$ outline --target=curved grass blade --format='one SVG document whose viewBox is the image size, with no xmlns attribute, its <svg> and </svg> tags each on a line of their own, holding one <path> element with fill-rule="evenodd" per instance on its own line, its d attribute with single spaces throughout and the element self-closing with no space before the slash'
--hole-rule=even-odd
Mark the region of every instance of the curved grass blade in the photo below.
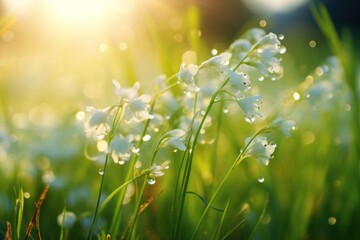
<svg viewBox="0 0 360 240">
<path fill-rule="evenodd" d="M 192 191 L 187 191 L 186 193 L 195 195 L 196 196 L 206 205 L 209 205 L 209 202 L 203 197 L 197 193 Z M 211 205 L 209 207 L 214 210 L 216 211 L 223 212 L 226 210 L 218 208 L 217 208 Z"/>
<path fill-rule="evenodd" d="M 256 224 L 251 233 L 251 234 L 248 239 L 249 239 L 249 240 L 254 238 L 255 233 L 259 227 L 264 218 L 265 214 L 267 210 L 269 199 L 269 198 L 268 194 L 267 194 L 263 209 L 261 214 Z"/>
</svg>

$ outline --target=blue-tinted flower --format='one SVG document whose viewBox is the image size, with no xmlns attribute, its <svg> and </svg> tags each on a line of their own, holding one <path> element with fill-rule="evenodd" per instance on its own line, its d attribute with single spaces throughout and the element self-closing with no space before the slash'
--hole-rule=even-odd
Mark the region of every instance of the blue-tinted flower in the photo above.
<svg viewBox="0 0 360 240">
<path fill-rule="evenodd" d="M 252 138 L 248 138 L 245 140 L 245 144 L 249 146 L 244 150 L 247 151 L 243 154 L 248 157 L 252 157 L 256 159 L 260 162 L 267 166 L 269 164 L 269 160 L 273 158 L 272 154 L 274 153 L 276 146 L 276 144 L 269 144 L 266 137 L 262 136 L 257 136 L 251 141 Z"/>
</svg>

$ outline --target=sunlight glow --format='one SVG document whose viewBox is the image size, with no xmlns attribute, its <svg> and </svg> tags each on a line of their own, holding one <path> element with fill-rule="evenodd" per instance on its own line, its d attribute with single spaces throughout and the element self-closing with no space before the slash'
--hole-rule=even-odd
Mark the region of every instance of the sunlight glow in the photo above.
<svg viewBox="0 0 360 240">
<path fill-rule="evenodd" d="M 310 0 L 270 0 L 272 1 L 266 0 L 243 0 L 244 3 L 248 6 L 250 10 L 256 13 L 279 13 L 288 12 L 295 9 L 296 8 L 301 6 L 308 2 Z"/>
<path fill-rule="evenodd" d="M 58 18 L 63 21 L 67 22 L 76 23 L 80 23 L 97 20 L 98 18 L 103 16 L 109 9 L 111 5 L 112 0 L 48 0 L 49 9 L 54 13 L 54 17 Z"/>
</svg>

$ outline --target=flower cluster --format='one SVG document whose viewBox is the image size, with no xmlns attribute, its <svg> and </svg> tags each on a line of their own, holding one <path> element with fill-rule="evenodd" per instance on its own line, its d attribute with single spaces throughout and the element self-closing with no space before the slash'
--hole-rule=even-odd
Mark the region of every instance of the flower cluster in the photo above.
<svg viewBox="0 0 360 240">
<path fill-rule="evenodd" d="M 281 44 L 279 39 L 276 34 L 272 33 L 267 34 L 261 29 L 252 29 L 246 33 L 238 40 L 233 43 L 228 50 L 205 61 L 198 66 L 189 64 L 191 65 L 186 66 L 182 64 L 177 75 L 180 83 L 184 86 L 184 90 L 188 99 L 185 99 L 184 109 L 191 113 L 205 110 L 215 93 L 216 94 L 229 102 L 234 102 L 238 104 L 243 112 L 245 120 L 251 123 L 255 121 L 256 117 L 262 116 L 259 111 L 262 97 L 251 93 L 251 82 L 254 80 L 262 80 L 268 76 L 273 80 L 280 78 L 283 72 L 281 64 L 281 56 L 286 50 Z M 196 93 L 196 102 L 191 101 Z"/>
<path fill-rule="evenodd" d="M 122 87 L 116 80 L 113 80 L 115 91 L 119 98 L 119 104 L 114 106 L 108 107 L 101 109 L 97 109 L 93 107 L 87 107 L 86 111 L 90 113 L 90 117 L 86 123 L 86 129 L 88 134 L 97 141 L 99 141 L 97 145 L 99 150 L 110 155 L 115 163 L 123 164 L 130 159 L 131 155 L 139 151 L 136 147 L 136 143 L 140 137 L 141 126 L 144 121 L 152 117 L 150 114 L 150 107 L 151 95 L 139 95 L 138 91 L 140 87 L 140 83 L 136 82 L 131 88 Z M 126 125 L 126 127 L 120 127 Z"/>
</svg>

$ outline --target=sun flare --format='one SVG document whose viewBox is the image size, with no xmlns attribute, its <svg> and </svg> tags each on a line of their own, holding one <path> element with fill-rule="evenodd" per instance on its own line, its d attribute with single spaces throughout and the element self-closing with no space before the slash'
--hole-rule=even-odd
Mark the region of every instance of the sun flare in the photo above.
<svg viewBox="0 0 360 240">
<path fill-rule="evenodd" d="M 100 21 L 104 19 L 110 15 L 115 13 L 121 13 L 122 15 L 129 12 L 132 7 L 132 1 L 128 0 L 122 0 L 118 1 L 110 0 L 49 0 L 47 4 L 49 9 L 57 20 L 65 23 L 78 24 L 85 24 L 94 23 Z"/>
</svg>

